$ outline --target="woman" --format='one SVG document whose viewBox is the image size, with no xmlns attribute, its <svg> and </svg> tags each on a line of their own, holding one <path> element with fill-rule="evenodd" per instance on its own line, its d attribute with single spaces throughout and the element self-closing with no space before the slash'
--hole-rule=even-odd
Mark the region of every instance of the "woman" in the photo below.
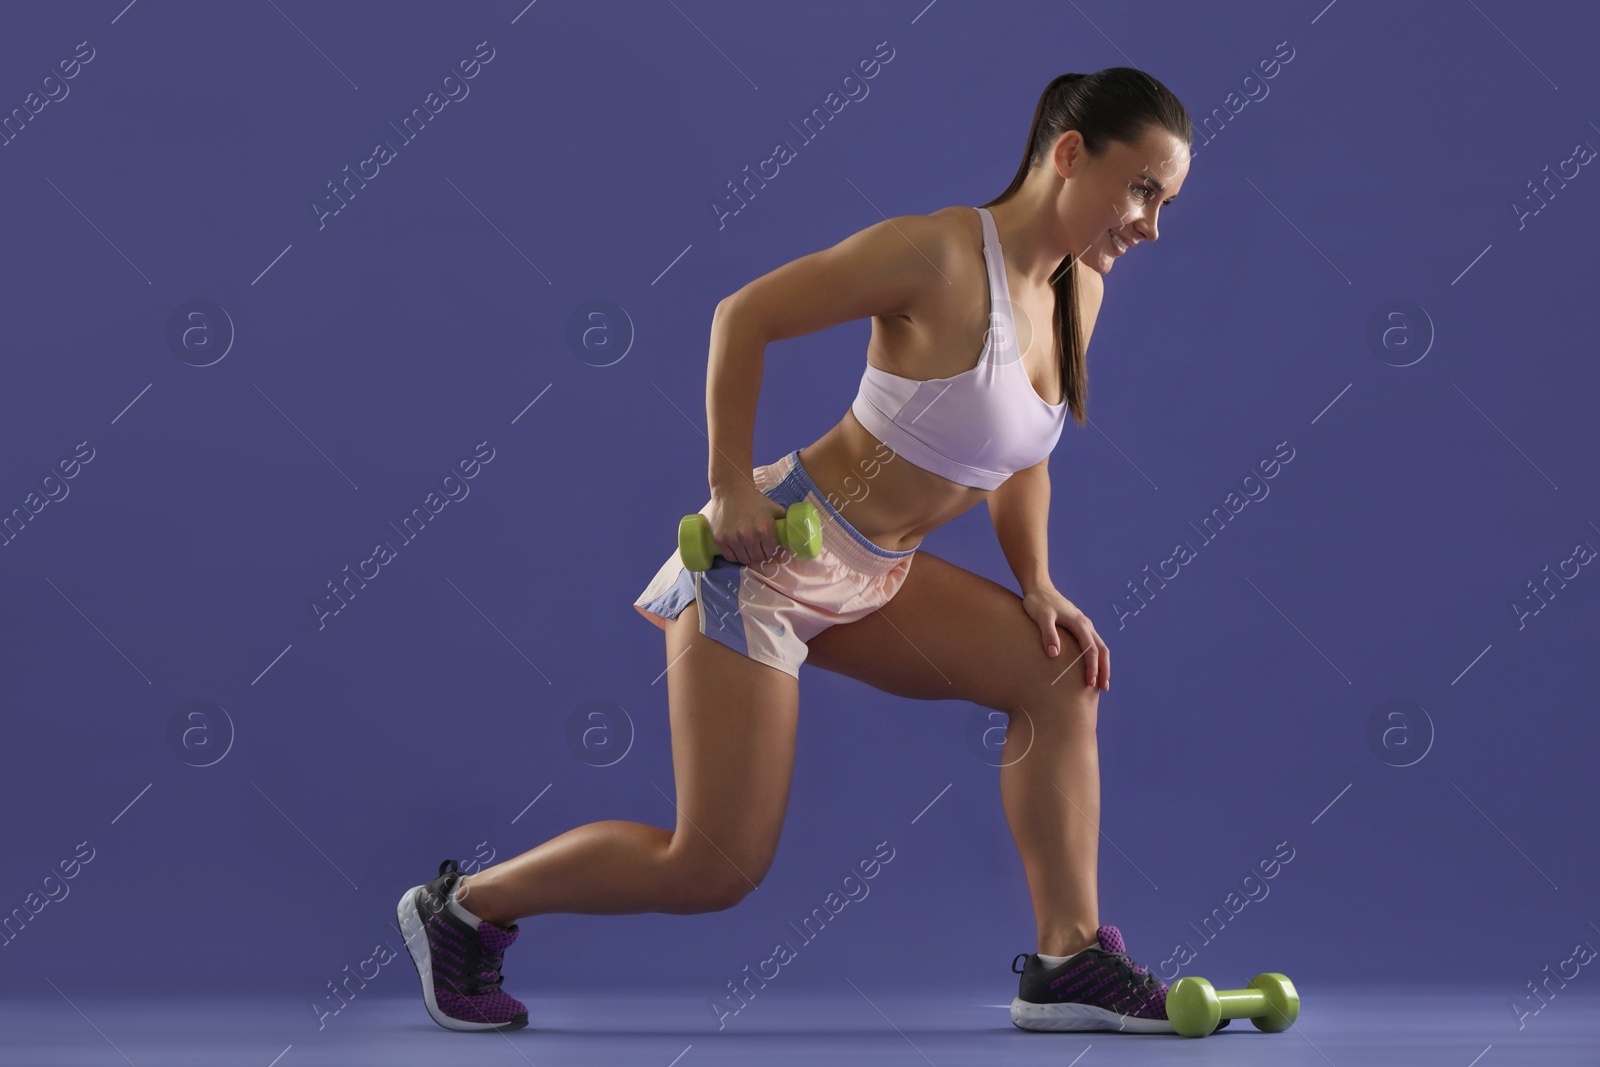
<svg viewBox="0 0 1600 1067">
<path fill-rule="evenodd" d="M 1162 84 L 1130 67 L 1056 77 L 1039 98 L 1023 161 L 1009 187 L 990 204 L 889 219 L 760 277 L 719 303 L 713 322 L 708 377 L 711 499 L 703 508 L 720 556 L 708 572 L 687 572 L 675 551 L 634 605 L 664 630 L 678 817 L 674 830 L 613 819 L 577 827 L 515 858 L 466 876 L 448 859 L 435 880 L 407 891 L 398 909 L 432 1018 L 450 1030 L 511 1029 L 527 1025 L 525 1006 L 501 990 L 500 963 L 522 917 L 550 913 L 694 913 L 730 908 L 760 883 L 774 858 L 790 789 L 802 660 L 911 699 L 962 699 L 1026 719 L 1027 757 L 1002 760 L 1001 794 L 1034 902 L 1040 952 L 1026 954 L 1011 1019 L 1021 1028 L 1168 1031 L 1164 984 L 1130 960 L 1118 929 L 1098 922 L 1096 889 L 1099 792 L 1096 728 L 1098 692 L 1109 689 L 1109 650 L 1089 619 L 1052 584 L 1047 568 L 1048 458 L 1068 415 L 1085 423 L 1086 350 L 1108 272 L 1126 249 L 1157 238 L 1159 209 L 1174 198 L 1189 169 L 1190 118 Z M 871 315 L 867 368 L 851 411 L 818 442 L 753 469 L 752 434 L 765 344 Z M 918 549 L 925 535 L 984 500 L 1022 595 Z M 802 560 L 778 545 L 773 521 L 804 498 L 823 515 L 822 554 Z"/>
</svg>

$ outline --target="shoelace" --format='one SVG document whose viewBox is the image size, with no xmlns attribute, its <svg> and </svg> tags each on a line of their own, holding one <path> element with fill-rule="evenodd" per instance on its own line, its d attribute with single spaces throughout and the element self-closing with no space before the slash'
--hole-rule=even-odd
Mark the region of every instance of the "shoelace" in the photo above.
<svg viewBox="0 0 1600 1067">
<path fill-rule="evenodd" d="M 1133 995 L 1140 1001 L 1159 991 L 1161 983 L 1147 968 L 1134 964 L 1126 952 L 1106 953 L 1120 962 L 1132 977 L 1132 985 Z"/>
<path fill-rule="evenodd" d="M 476 980 L 471 994 L 475 995 L 500 990 L 503 979 L 499 971 L 503 958 L 503 951 L 494 951 L 482 948 L 481 953 L 483 966 L 474 976 Z"/>
<path fill-rule="evenodd" d="M 448 980 L 460 995 L 475 996 L 499 991 L 504 977 L 499 973 L 503 958 L 503 950 L 491 950 L 480 946 L 476 955 L 476 969 L 472 970 L 475 961 L 469 959 L 459 981 Z"/>
<path fill-rule="evenodd" d="M 473 996 L 500 990 L 503 980 L 500 970 L 503 961 L 504 949 L 494 950 L 486 947 L 475 932 L 473 937 L 479 940 L 475 949 L 468 947 L 469 958 L 463 962 L 460 980 L 448 979 L 461 995 Z M 433 921 L 443 922 L 437 914 Z"/>
</svg>

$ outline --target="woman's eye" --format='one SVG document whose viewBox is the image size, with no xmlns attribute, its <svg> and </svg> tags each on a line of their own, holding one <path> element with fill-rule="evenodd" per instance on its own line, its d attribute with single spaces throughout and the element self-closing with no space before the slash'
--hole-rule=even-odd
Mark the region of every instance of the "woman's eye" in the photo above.
<svg viewBox="0 0 1600 1067">
<path fill-rule="evenodd" d="M 1147 200 L 1154 191 L 1146 186 L 1138 186 L 1130 185 L 1130 188 L 1140 195 L 1140 200 Z"/>
</svg>

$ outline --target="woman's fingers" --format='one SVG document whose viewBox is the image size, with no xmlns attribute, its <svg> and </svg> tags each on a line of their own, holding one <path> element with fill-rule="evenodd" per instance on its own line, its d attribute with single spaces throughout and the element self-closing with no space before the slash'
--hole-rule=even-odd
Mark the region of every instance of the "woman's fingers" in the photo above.
<svg viewBox="0 0 1600 1067">
<path fill-rule="evenodd" d="M 1086 684 L 1093 686 L 1094 682 L 1094 666 L 1097 650 L 1090 637 L 1089 631 L 1085 624 L 1086 620 L 1081 614 L 1061 618 L 1060 622 L 1073 636 L 1081 652 L 1079 657 L 1084 667 Z"/>
<path fill-rule="evenodd" d="M 1085 676 L 1085 684 L 1093 688 L 1104 688 L 1108 663 L 1104 657 L 1104 646 L 1086 615 L 1079 613 L 1070 622 L 1070 627 L 1080 646 L 1084 651 L 1083 655 Z"/>
</svg>

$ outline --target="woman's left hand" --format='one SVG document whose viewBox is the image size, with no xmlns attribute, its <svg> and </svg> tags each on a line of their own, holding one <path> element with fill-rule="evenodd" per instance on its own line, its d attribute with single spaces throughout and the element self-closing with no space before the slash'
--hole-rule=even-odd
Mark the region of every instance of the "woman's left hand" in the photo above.
<svg viewBox="0 0 1600 1067">
<path fill-rule="evenodd" d="M 1086 615 L 1052 586 L 1029 590 L 1023 597 L 1023 609 L 1038 625 L 1046 653 L 1052 657 L 1060 656 L 1062 643 L 1057 626 L 1064 628 L 1076 638 L 1083 653 L 1086 685 L 1103 690 L 1109 690 L 1109 650 Z"/>
</svg>

